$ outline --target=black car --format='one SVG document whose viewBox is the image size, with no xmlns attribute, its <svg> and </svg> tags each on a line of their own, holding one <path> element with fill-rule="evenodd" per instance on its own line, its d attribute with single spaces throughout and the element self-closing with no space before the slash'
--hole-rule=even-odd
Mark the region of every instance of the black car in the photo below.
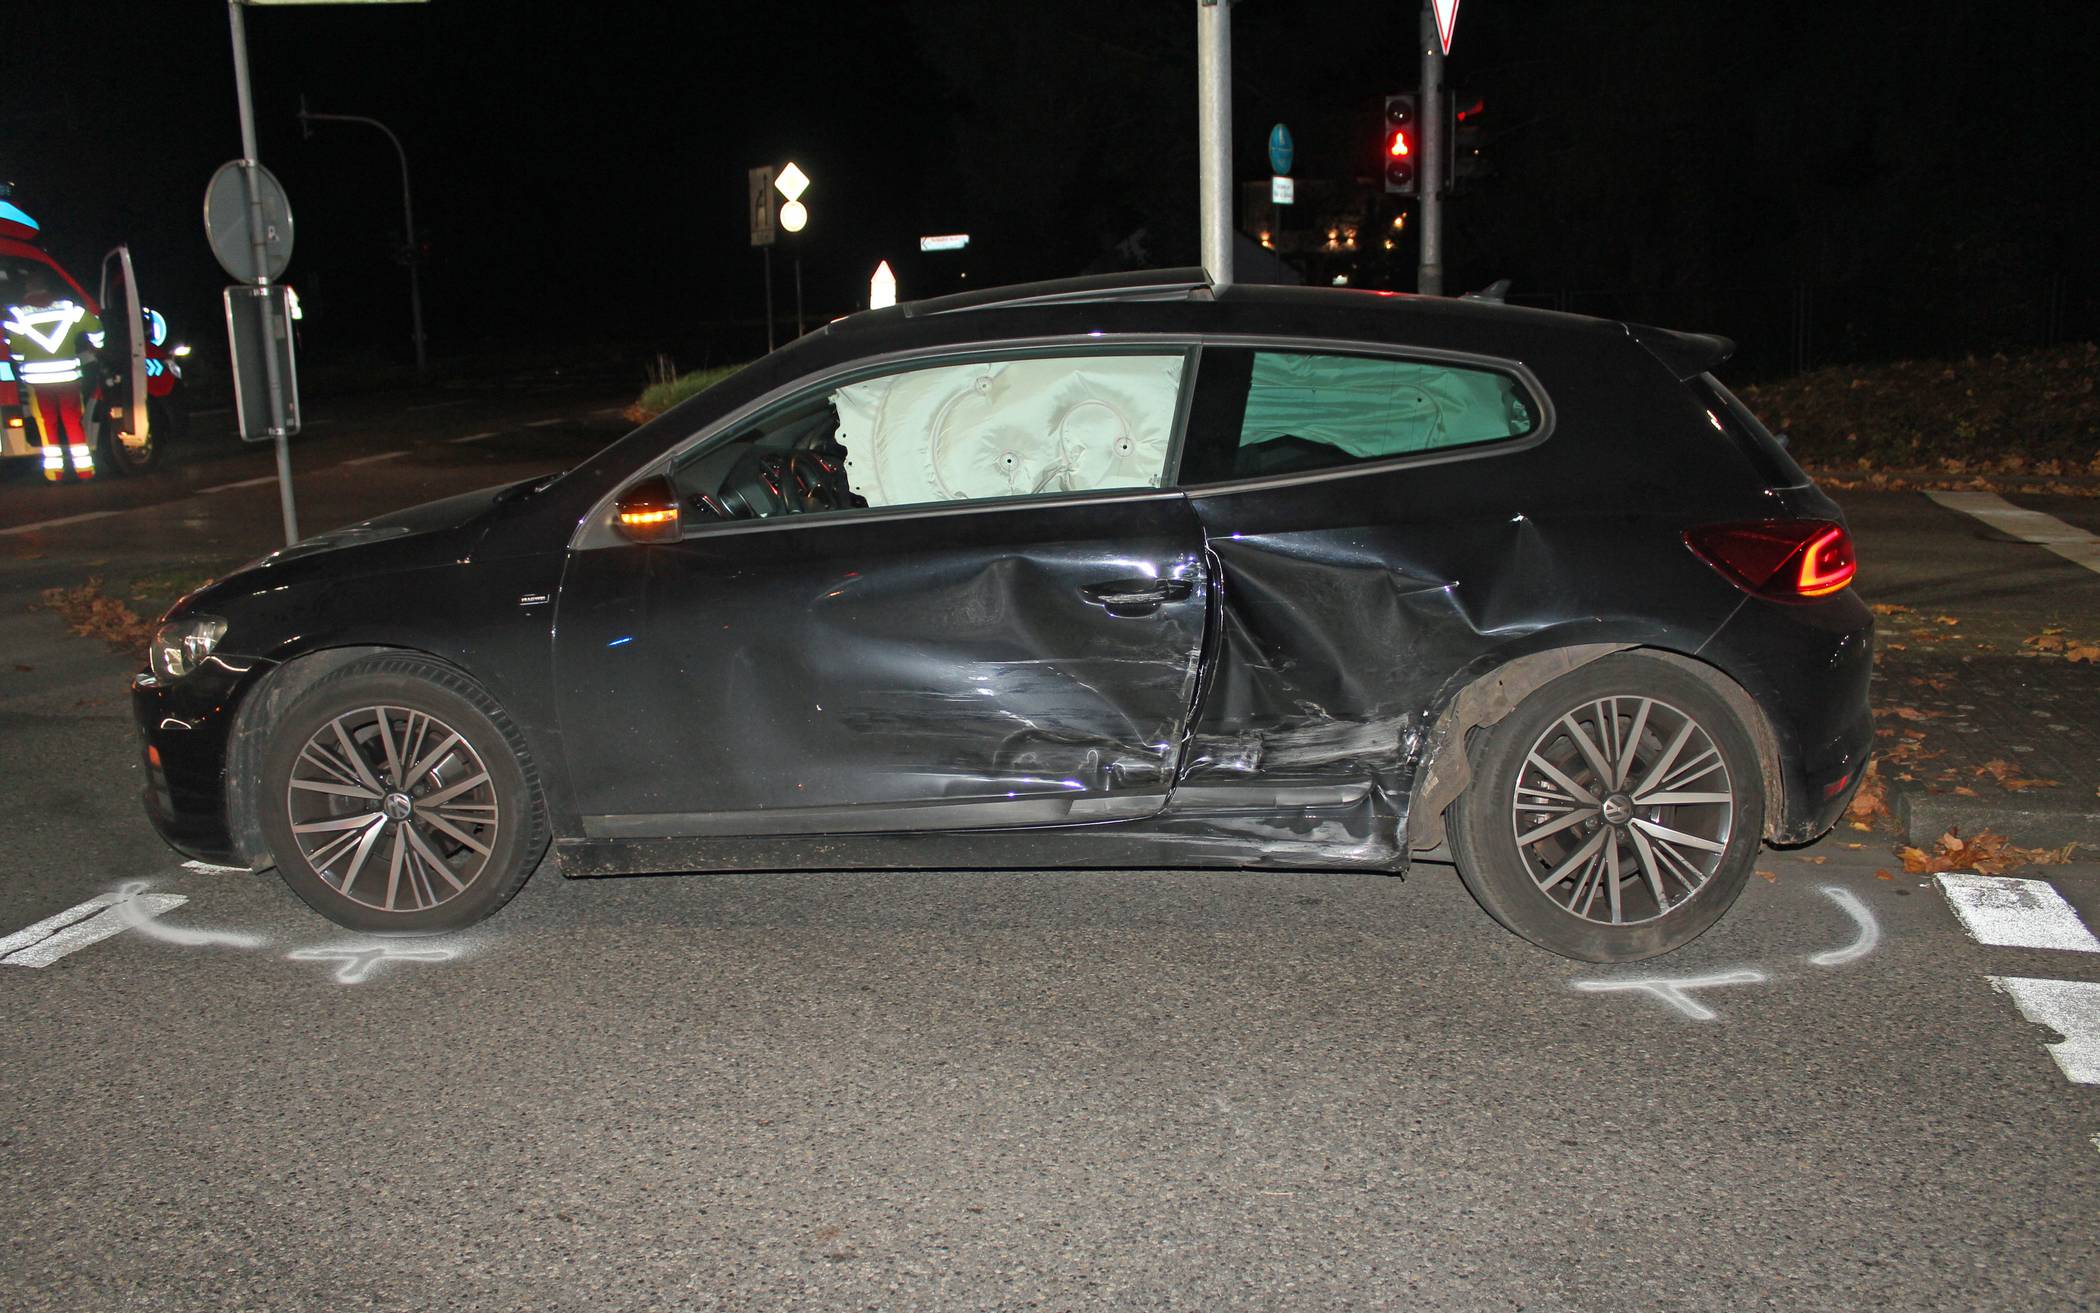
<svg viewBox="0 0 2100 1313">
<path fill-rule="evenodd" d="M 1411 858 L 1451 857 L 1482 906 L 1520 936 L 1579 959 L 1624 961 L 1673 950 L 1707 929 L 1739 894 L 1761 844 L 1813 840 L 1845 807 L 1869 754 L 1870 613 L 1850 589 L 1853 551 L 1838 510 L 1710 371 L 1730 351 L 1724 339 L 1484 303 L 1344 291 L 1210 286 L 1199 273 L 1126 276 L 980 292 L 852 315 L 763 359 L 563 474 L 432 503 L 311 539 L 197 591 L 170 611 L 134 688 L 154 824 L 185 854 L 279 873 L 324 916 L 366 932 L 437 932 L 487 917 L 518 889 L 551 843 L 564 874 L 876 867 L 1211 866 L 1404 871 Z"/>
</svg>

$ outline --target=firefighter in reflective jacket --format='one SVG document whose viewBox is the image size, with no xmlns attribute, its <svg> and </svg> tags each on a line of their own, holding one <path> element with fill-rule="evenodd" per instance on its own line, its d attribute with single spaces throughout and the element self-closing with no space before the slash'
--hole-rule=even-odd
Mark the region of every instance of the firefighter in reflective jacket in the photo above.
<svg viewBox="0 0 2100 1313">
<path fill-rule="evenodd" d="M 4 329 L 8 354 L 18 383 L 27 388 L 43 443 L 43 472 L 49 481 L 64 479 L 68 455 L 76 478 L 91 479 L 96 474 L 92 452 L 83 421 L 82 392 L 87 371 L 86 356 L 102 341 L 102 326 L 98 317 L 81 304 L 58 294 L 48 273 L 31 272 L 22 304 L 5 307 Z"/>
</svg>

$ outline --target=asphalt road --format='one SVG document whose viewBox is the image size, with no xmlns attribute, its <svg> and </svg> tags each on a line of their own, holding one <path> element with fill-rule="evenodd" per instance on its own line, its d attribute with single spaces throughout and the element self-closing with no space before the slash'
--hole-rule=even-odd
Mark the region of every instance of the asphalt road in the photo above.
<svg viewBox="0 0 2100 1313">
<path fill-rule="evenodd" d="M 334 932 L 266 875 L 182 868 L 142 820 L 123 686 L 133 664 L 29 608 L 40 586 L 267 550 L 277 528 L 272 487 L 213 489 L 267 473 L 264 454 L 232 452 L 126 485 L 0 488 L 0 727 L 12 805 L 0 812 L 0 938 L 99 895 L 129 892 L 130 928 L 36 968 L 0 962 L 0 1309 L 1574 1309 L 2073 1309 L 2100 1305 L 2100 1090 L 2071 1082 L 1994 976 L 2100 983 L 2100 954 L 1979 944 L 1931 881 L 1896 875 L 1884 840 L 1851 832 L 1765 861 L 1734 913 L 1687 951 L 1641 968 L 1590 968 L 1539 952 L 1492 925 L 1443 868 L 1390 877 L 1176 872 L 708 876 L 567 882 L 544 870 L 498 918 L 456 939 L 381 943 Z M 618 393 L 502 387 L 341 404 L 298 450 L 308 528 L 565 463 L 617 432 Z M 2100 614 L 2100 577 L 1908 493 L 1847 496 L 1873 599 L 1948 610 L 2009 633 Z M 2087 924 L 2100 926 L 2100 867 L 2044 873 Z M 125 512 L 22 533 L 6 529 L 106 508 Z M 1677 981 L 1676 1001 L 1631 981 Z"/>
</svg>

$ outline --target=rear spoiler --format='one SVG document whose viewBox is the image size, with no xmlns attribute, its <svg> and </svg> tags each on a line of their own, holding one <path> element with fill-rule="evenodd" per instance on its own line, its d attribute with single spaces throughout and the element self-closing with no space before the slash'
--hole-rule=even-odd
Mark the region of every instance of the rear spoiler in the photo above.
<svg viewBox="0 0 2100 1313">
<path fill-rule="evenodd" d="M 1736 343 L 1725 337 L 1713 334 L 1687 333 L 1628 322 L 1624 326 L 1629 335 L 1652 354 L 1681 381 L 1692 379 L 1708 371 L 1733 355 Z"/>
</svg>

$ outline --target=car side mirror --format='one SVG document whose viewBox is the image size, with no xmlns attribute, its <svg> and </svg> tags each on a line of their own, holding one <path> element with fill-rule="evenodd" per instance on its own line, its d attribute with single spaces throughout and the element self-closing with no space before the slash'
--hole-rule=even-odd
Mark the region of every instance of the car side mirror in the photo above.
<svg viewBox="0 0 2100 1313">
<path fill-rule="evenodd" d="M 622 492 L 615 502 L 614 524 L 622 536 L 635 543 L 654 544 L 677 542 L 682 536 L 679 497 L 667 478 L 658 476 L 639 481 Z"/>
</svg>

